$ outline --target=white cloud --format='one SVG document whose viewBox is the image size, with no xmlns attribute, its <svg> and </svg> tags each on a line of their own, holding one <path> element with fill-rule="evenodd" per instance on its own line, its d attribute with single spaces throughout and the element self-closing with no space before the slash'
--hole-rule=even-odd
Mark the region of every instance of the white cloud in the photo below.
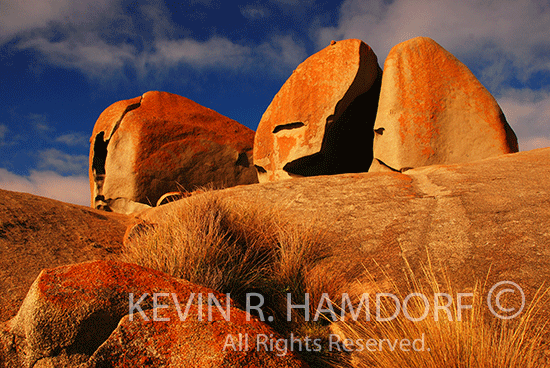
<svg viewBox="0 0 550 368">
<path fill-rule="evenodd" d="M 519 141 L 519 143 L 521 151 L 526 151 L 539 148 L 545 148 L 550 147 L 550 139 L 545 137 L 532 137 L 534 138 L 523 139 Z"/>
<path fill-rule="evenodd" d="M 93 22 L 102 17 L 103 13 L 113 5 L 119 3 L 108 0 L 83 0 L 79 1 L 65 0 L 2 0 L 0 3 L 0 43 L 7 41 L 12 37 L 18 34 L 36 29 L 45 27 L 55 22 L 68 22 L 80 24 Z"/>
<path fill-rule="evenodd" d="M 3 124 L 0 124 L 0 143 L 1 145 L 4 141 L 6 137 L 7 133 L 9 130 L 7 126 Z"/>
<path fill-rule="evenodd" d="M 7 190 L 29 193 L 58 200 L 69 203 L 88 206 L 90 202 L 90 195 L 89 182 L 87 176 L 62 176 L 56 173 L 49 171 L 31 171 L 29 176 L 20 176 L 0 167 L 0 188 Z"/>
<path fill-rule="evenodd" d="M 76 69 L 92 78 L 103 79 L 116 75 L 120 76 L 125 67 L 132 67 L 142 78 L 152 71 L 156 73 L 183 66 L 199 70 L 209 69 L 221 71 L 227 70 L 248 72 L 252 69 L 261 69 L 273 75 L 285 74 L 292 70 L 307 57 L 305 47 L 297 42 L 290 36 L 276 36 L 259 45 L 243 45 L 222 37 L 215 36 L 205 41 L 199 41 L 189 38 L 171 40 L 163 38 L 157 38 L 149 49 L 138 52 L 134 46 L 129 44 L 112 45 L 101 39 L 96 35 L 90 34 L 83 38 L 70 38 L 56 42 L 43 38 L 32 39 L 21 44 L 20 48 L 30 48 L 40 51 L 51 64 Z"/>
<path fill-rule="evenodd" d="M 70 0 L 64 2 L 52 0 L 23 1 L 19 0 L 3 0 L 0 4 L 0 34 L 6 37 L 29 29 L 46 26 L 50 21 L 59 20 L 66 16 L 70 11 Z"/>
<path fill-rule="evenodd" d="M 324 28 L 319 30 L 318 47 L 325 47 L 333 39 L 359 38 L 368 43 L 383 62 L 392 47 L 398 43 L 417 36 L 431 37 L 467 64 L 475 63 L 486 72 L 484 83 L 496 86 L 509 77 L 512 70 L 523 80 L 536 70 L 550 70 L 550 11 L 543 8 L 537 0 L 510 0 L 498 1 L 470 0 L 459 1 L 451 0 L 396 0 L 390 3 L 383 0 L 366 1 L 360 0 L 346 0 L 341 7 L 339 23 L 337 27 Z"/>
<path fill-rule="evenodd" d="M 41 57 L 41 62 L 77 70 L 94 80 L 106 81 L 121 80 L 135 75 L 145 80 L 148 76 L 161 77 L 170 74 L 171 69 L 183 67 L 201 71 L 207 69 L 223 72 L 228 70 L 247 73 L 261 68 L 262 73 L 279 75 L 281 70 L 289 71 L 305 58 L 305 49 L 284 35 L 273 37 L 268 41 L 260 43 L 233 40 L 215 34 L 205 40 L 196 40 L 189 36 L 179 37 L 178 32 L 182 28 L 172 22 L 167 7 L 160 1 L 137 6 L 133 16 L 125 15 L 119 2 L 103 0 L 96 6 L 92 0 L 74 3 L 64 0 L 47 0 L 41 6 L 47 8 L 40 17 L 32 12 L 28 21 L 23 21 L 25 12 L 35 0 L 28 0 L 29 4 L 15 6 L 11 13 L 15 20 L 0 42 L 17 35 L 20 39 L 14 44 L 20 49 L 37 51 Z M 268 17 L 268 8 L 260 5 L 242 7 L 242 14 L 250 18 Z M 98 11 L 86 21 L 80 20 L 94 8 Z M 216 1 L 198 1 L 203 5 L 214 6 Z M 6 0 L 19 5 L 20 0 Z"/>
<path fill-rule="evenodd" d="M 40 133 L 47 133 L 52 131 L 55 130 L 50 124 L 48 120 L 48 118 L 45 114 L 33 113 L 29 113 L 26 117 L 30 122 L 33 128 Z"/>
<path fill-rule="evenodd" d="M 533 0 L 509 0 L 495 1 L 473 0 L 395 0 L 390 2 L 383 0 L 364 1 L 360 0 L 345 0 L 341 6 L 338 26 L 318 29 L 318 48 L 326 47 L 332 39 L 360 38 L 371 46 L 378 57 L 381 67 L 392 46 L 417 36 L 428 36 L 452 53 L 471 69 L 485 86 L 494 94 L 518 137 L 520 149 L 524 150 L 547 144 L 550 137 L 550 96 L 548 92 L 527 89 L 515 90 L 510 88 L 510 80 L 527 85 L 540 73 L 550 73 L 550 11 L 548 2 Z"/>
<path fill-rule="evenodd" d="M 250 47 L 239 45 L 225 38 L 217 37 L 213 37 L 207 41 L 201 42 L 188 38 L 176 40 L 158 40 L 155 45 L 156 52 L 148 57 L 148 62 L 152 64 L 173 66 L 180 64 L 185 64 L 200 68 L 205 67 L 216 67 L 224 69 L 235 69 L 243 66 L 251 53 Z"/>
<path fill-rule="evenodd" d="M 76 132 L 64 134 L 55 139 L 55 142 L 62 143 L 68 146 L 80 146 L 85 147 L 89 145 L 89 136 L 82 133 Z"/>
<path fill-rule="evenodd" d="M 37 50 L 43 54 L 48 62 L 55 65 L 78 70 L 92 78 L 101 80 L 114 76 L 121 76 L 125 67 L 132 67 L 142 78 L 151 72 L 165 72 L 169 69 L 184 66 L 200 70 L 207 69 L 239 71 L 262 67 L 269 73 L 277 73 L 283 68 L 291 70 L 306 57 L 305 48 L 293 42 L 291 37 L 276 37 L 258 46 L 238 44 L 226 38 L 215 36 L 205 41 L 199 41 L 189 38 L 175 39 L 157 38 L 151 47 L 140 52 L 131 44 L 112 45 L 93 34 L 89 34 L 83 38 L 74 36 L 61 41 L 52 41 L 43 37 L 28 40 L 20 44 L 20 48 Z"/>
<path fill-rule="evenodd" d="M 84 155 L 71 155 L 52 148 L 52 149 L 43 150 L 38 153 L 40 160 L 38 164 L 38 168 L 43 169 L 54 170 L 57 172 L 65 174 L 74 173 L 83 173 L 87 172 L 88 162 L 88 156 Z"/>
<path fill-rule="evenodd" d="M 116 45 L 109 44 L 94 34 L 89 34 L 82 38 L 74 37 L 66 39 L 62 41 L 51 41 L 43 37 L 35 38 L 31 39 L 20 44 L 19 48 L 26 49 L 33 49 L 42 53 L 51 64 L 76 69 L 82 71 L 86 74 L 96 77 L 102 77 L 107 72 L 112 72 L 122 69 L 126 63 L 134 62 L 136 55 L 134 46 L 128 44 Z"/>
<path fill-rule="evenodd" d="M 550 92 L 540 91 L 510 89 L 505 91 L 498 101 L 508 121 L 518 136 L 519 146 L 522 151 L 550 146 Z"/>
<path fill-rule="evenodd" d="M 4 147 L 13 145 L 14 143 L 14 137 L 10 134 L 9 140 L 8 138 L 8 134 L 10 130 L 7 125 L 1 124 L 0 125 L 0 147 Z"/>
<path fill-rule="evenodd" d="M 240 9 L 241 14 L 246 18 L 251 20 L 255 20 L 260 19 L 267 17 L 269 13 L 267 9 L 263 7 L 250 5 L 248 5 Z"/>
<path fill-rule="evenodd" d="M 278 74 L 281 74 L 293 70 L 308 57 L 304 46 L 294 41 L 294 39 L 290 36 L 277 36 L 257 47 L 256 51 L 258 55 L 258 59 L 264 63 L 266 69 L 270 69 Z"/>
<path fill-rule="evenodd" d="M 174 66 L 180 64 L 190 65 L 196 68 L 211 68 L 248 71 L 255 68 L 259 68 L 267 71 L 272 74 L 281 74 L 292 70 L 307 57 L 305 47 L 297 42 L 290 36 L 274 36 L 268 41 L 256 46 L 252 45 L 243 45 L 237 44 L 225 38 L 214 37 L 204 42 L 200 42 L 190 39 L 184 39 L 171 41 L 161 40 L 155 45 L 156 53 L 150 56 L 148 64 L 160 66 Z"/>
</svg>

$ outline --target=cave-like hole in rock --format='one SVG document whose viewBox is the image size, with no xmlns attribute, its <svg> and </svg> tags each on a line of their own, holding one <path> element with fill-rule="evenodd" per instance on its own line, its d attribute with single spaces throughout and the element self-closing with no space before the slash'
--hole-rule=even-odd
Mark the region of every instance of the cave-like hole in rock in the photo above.
<svg viewBox="0 0 550 368">
<path fill-rule="evenodd" d="M 97 206 L 97 201 L 104 202 L 105 200 L 102 191 L 104 181 L 106 172 L 105 167 L 106 163 L 107 151 L 107 147 L 109 143 L 109 140 L 105 141 L 104 138 L 104 132 L 100 132 L 100 133 L 96 135 L 94 142 L 93 150 L 92 167 L 92 172 L 96 188 L 95 198 L 96 204 L 96 208 L 103 208 L 103 204 Z"/>
<path fill-rule="evenodd" d="M 304 176 L 329 175 L 333 174 L 367 172 L 372 162 L 373 156 L 374 123 L 376 118 L 381 81 L 381 74 L 370 89 L 370 90 L 356 98 L 336 121 L 327 126 L 320 151 L 313 155 L 300 158 L 286 164 L 283 168 L 287 173 Z"/>
<path fill-rule="evenodd" d="M 299 128 L 305 125 L 303 122 L 295 122 L 291 123 L 279 125 L 278 125 L 274 128 L 273 133 L 276 133 L 283 130 L 289 130 Z"/>
<path fill-rule="evenodd" d="M 267 173 L 266 169 L 261 166 L 257 165 L 254 165 L 257 171 L 257 172 L 262 174 Z"/>
<path fill-rule="evenodd" d="M 100 132 L 100 133 L 96 135 L 94 143 L 94 153 L 92 161 L 92 169 L 95 177 L 104 176 L 106 172 L 105 171 L 105 166 L 107 154 L 107 148 L 109 141 L 104 141 L 104 132 Z"/>
<path fill-rule="evenodd" d="M 245 152 L 241 152 L 238 156 L 237 160 L 235 164 L 237 166 L 241 166 L 247 168 L 248 168 L 250 164 L 248 158 L 247 154 Z"/>
<path fill-rule="evenodd" d="M 69 354 L 82 354 L 90 356 L 105 342 L 116 328 L 122 316 L 103 310 L 99 310 L 94 312 L 81 321 L 77 327 L 77 333 L 72 344 L 67 349 Z"/>
</svg>

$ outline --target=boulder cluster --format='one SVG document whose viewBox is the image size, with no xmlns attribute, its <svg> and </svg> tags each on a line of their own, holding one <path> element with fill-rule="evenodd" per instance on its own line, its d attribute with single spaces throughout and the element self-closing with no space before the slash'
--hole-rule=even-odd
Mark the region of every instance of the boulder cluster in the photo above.
<svg viewBox="0 0 550 368">
<path fill-rule="evenodd" d="M 254 147 L 254 160 L 260 182 L 272 181 L 295 176 L 307 176 L 356 172 L 399 171 L 429 165 L 463 163 L 518 151 L 517 139 L 496 101 L 464 64 L 430 38 L 418 37 L 399 44 L 392 48 L 381 71 L 376 56 L 369 46 L 359 40 L 353 39 L 335 42 L 304 61 L 281 88 L 263 116 L 257 130 Z"/>
<path fill-rule="evenodd" d="M 147 92 L 142 97 L 117 102 L 103 112 L 96 123 L 91 139 L 90 158 L 90 181 L 93 207 L 123 213 L 131 213 L 155 205 L 166 193 L 192 191 L 201 186 L 226 187 L 279 180 L 293 177 L 362 172 L 395 171 L 399 172 L 426 165 L 463 163 L 518 151 L 517 139 L 496 101 L 464 64 L 430 38 L 418 37 L 396 45 L 390 52 L 382 70 L 372 49 L 361 40 L 354 39 L 335 41 L 300 64 L 276 95 L 262 117 L 256 133 L 240 124 L 184 97 L 164 92 Z"/>
</svg>

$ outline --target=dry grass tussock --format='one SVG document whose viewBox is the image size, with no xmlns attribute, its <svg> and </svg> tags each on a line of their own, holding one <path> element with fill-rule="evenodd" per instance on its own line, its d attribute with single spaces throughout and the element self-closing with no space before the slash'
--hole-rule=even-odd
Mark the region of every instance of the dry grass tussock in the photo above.
<svg viewBox="0 0 550 368">
<path fill-rule="evenodd" d="M 419 297 L 411 297 L 407 306 L 410 319 L 405 317 L 402 312 L 393 320 L 384 322 L 376 320 L 371 305 L 371 320 L 341 321 L 332 325 L 332 330 L 343 339 L 364 342 L 372 338 L 370 349 L 359 350 L 355 345 L 355 352 L 349 356 L 346 362 L 336 365 L 340 367 L 365 367 L 438 368 L 442 367 L 465 368 L 521 368 L 548 367 L 542 355 L 545 348 L 544 335 L 548 333 L 548 325 L 537 322 L 536 316 L 548 299 L 548 290 L 541 287 L 519 317 L 509 320 L 499 319 L 488 313 L 486 282 L 478 282 L 469 294 L 473 294 L 463 299 L 462 304 L 473 308 L 460 311 L 456 308 L 457 292 L 452 288 L 452 284 L 446 274 L 436 273 L 430 262 L 427 266 L 422 267 L 423 281 L 416 277 L 409 266 L 408 271 L 409 290 L 403 295 L 392 280 L 393 290 L 382 289 L 368 290 L 372 293 L 393 293 L 402 303 L 409 294 L 418 293 L 432 298 L 430 310 L 424 319 L 420 319 L 426 311 L 425 302 Z M 438 295 L 438 305 L 443 306 L 449 304 L 449 298 L 441 295 L 446 293 L 452 297 L 450 315 L 439 309 L 437 320 L 434 316 L 434 297 Z M 380 315 L 388 317 L 394 313 L 395 305 L 392 301 L 388 303 L 381 302 Z M 411 342 L 417 339 L 416 345 L 409 346 L 406 341 L 403 350 L 399 345 L 404 338 Z M 385 339 L 392 343 L 399 341 L 393 350 L 387 341 L 380 344 L 380 339 Z"/>
<path fill-rule="evenodd" d="M 342 284 L 326 277 L 327 266 L 330 262 L 333 243 L 327 234 L 321 231 L 312 223 L 300 225 L 285 219 L 280 208 L 264 208 L 250 202 L 241 203 L 222 197 L 217 191 L 207 191 L 168 206 L 162 218 L 156 219 L 157 225 L 139 233 L 127 244 L 123 254 L 124 260 L 168 273 L 174 276 L 230 294 L 233 299 L 244 306 L 246 292 L 257 292 L 265 297 L 266 310 L 280 316 L 279 320 L 286 320 L 286 293 L 293 293 L 293 303 L 301 303 L 305 294 L 310 292 L 312 305 L 316 295 L 324 291 L 336 296 L 341 290 L 335 289 Z M 294 320 L 300 320 L 298 315 Z"/>
</svg>

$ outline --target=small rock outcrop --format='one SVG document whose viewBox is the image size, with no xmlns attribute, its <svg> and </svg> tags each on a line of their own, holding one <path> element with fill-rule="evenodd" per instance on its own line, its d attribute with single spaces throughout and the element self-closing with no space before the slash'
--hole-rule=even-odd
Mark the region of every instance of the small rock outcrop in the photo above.
<svg viewBox="0 0 550 368">
<path fill-rule="evenodd" d="M 78 367 L 82 368 L 139 366 L 172 367 L 192 366 L 239 367 L 307 367 L 294 355 L 278 356 L 274 353 L 254 349 L 242 350 L 224 347 L 230 334 L 238 342 L 239 337 L 248 334 L 251 342 L 259 334 L 278 336 L 271 328 L 251 316 L 247 320 L 245 312 L 238 309 L 225 295 L 154 270 L 118 261 L 96 261 L 44 270 L 34 282 L 17 315 L 0 327 L 0 354 L 6 367 Z M 208 299 L 214 298 L 221 304 L 219 309 Z"/>
<path fill-rule="evenodd" d="M 177 190 L 190 191 L 202 186 L 224 187 L 257 182 L 256 171 L 251 163 L 254 132 L 235 121 L 179 95 L 153 91 L 133 99 L 116 102 L 104 111 L 96 122 L 91 139 L 89 171 L 92 200 L 92 207 L 126 214 L 141 210 L 155 204 L 163 194 Z"/>
<path fill-rule="evenodd" d="M 496 101 L 464 64 L 430 38 L 418 37 L 399 44 L 392 48 L 385 62 L 377 115 L 374 129 L 375 133 L 373 149 L 374 159 L 370 171 L 401 171 L 416 167 L 440 164 L 450 164 L 467 162 L 518 151 L 517 139 Z"/>
<path fill-rule="evenodd" d="M 331 43 L 331 45 L 311 56 L 300 64 L 278 92 L 262 117 L 257 130 L 254 145 L 254 163 L 258 170 L 259 182 L 273 181 L 296 176 L 307 176 L 367 171 L 371 163 L 372 151 L 373 128 L 382 73 L 377 61 L 377 57 L 369 46 L 357 39 L 350 39 Z"/>
</svg>

